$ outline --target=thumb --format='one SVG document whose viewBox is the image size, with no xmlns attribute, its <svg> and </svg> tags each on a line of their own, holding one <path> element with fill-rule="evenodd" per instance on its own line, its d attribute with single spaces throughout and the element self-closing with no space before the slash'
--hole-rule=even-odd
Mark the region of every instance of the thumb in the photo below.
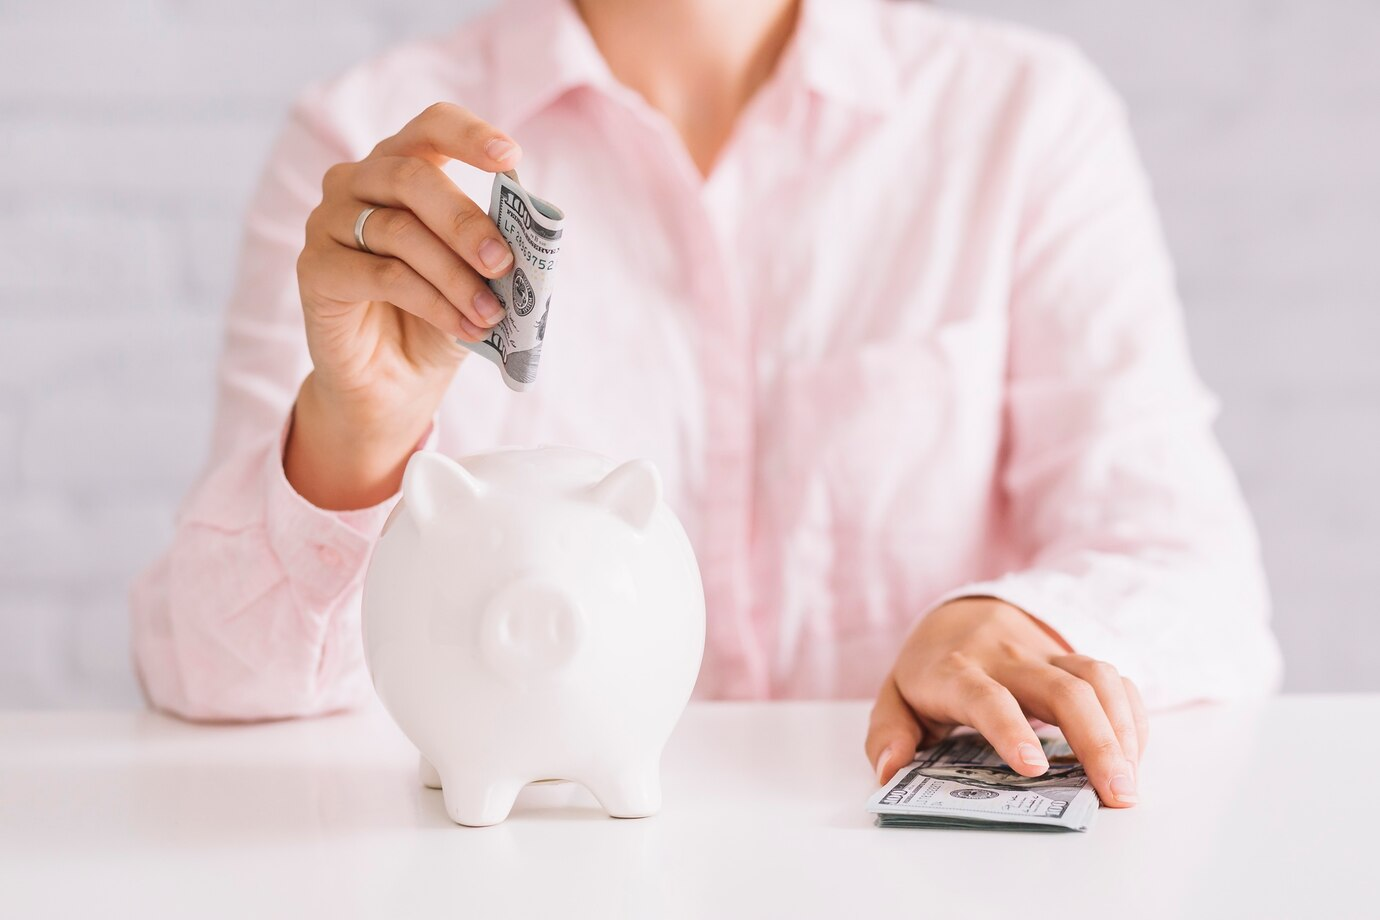
<svg viewBox="0 0 1380 920">
<path fill-rule="evenodd" d="M 865 744 L 865 751 L 880 784 L 885 784 L 902 768 L 911 763 L 923 735 L 922 729 L 916 717 L 902 696 L 892 676 L 888 676 L 872 709 L 869 728 Z"/>
</svg>

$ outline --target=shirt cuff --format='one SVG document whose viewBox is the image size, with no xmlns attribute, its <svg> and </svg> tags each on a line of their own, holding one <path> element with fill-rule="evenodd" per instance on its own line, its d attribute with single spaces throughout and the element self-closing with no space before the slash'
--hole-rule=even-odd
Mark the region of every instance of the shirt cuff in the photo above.
<svg viewBox="0 0 1380 920">
<path fill-rule="evenodd" d="M 286 478 L 283 462 L 283 451 L 291 422 L 290 417 L 278 437 L 276 450 L 269 450 L 264 471 L 267 485 L 265 517 L 267 536 L 271 548 L 295 589 L 311 606 L 323 606 L 350 588 L 362 573 L 385 521 L 400 497 L 397 493 L 370 507 L 355 510 L 333 511 L 319 508 L 300 495 Z M 413 450 L 433 449 L 437 439 L 435 420 Z"/>
<path fill-rule="evenodd" d="M 1146 672 L 1144 659 L 1133 642 L 1107 628 L 1095 615 L 1100 602 L 1092 598 L 1082 580 L 1066 573 L 1055 571 L 1030 570 L 1003 575 L 995 579 L 965 585 L 942 596 L 932 605 L 931 610 L 951 601 L 969 597 L 991 597 L 1017 607 L 1055 632 L 1077 653 L 1110 663 L 1123 675 L 1141 685 L 1150 675 Z"/>
</svg>

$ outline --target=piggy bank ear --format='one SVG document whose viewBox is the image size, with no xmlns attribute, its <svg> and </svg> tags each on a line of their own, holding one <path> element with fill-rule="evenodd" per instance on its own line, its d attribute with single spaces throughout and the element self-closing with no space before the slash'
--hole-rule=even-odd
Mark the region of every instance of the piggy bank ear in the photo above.
<svg viewBox="0 0 1380 920">
<path fill-rule="evenodd" d="M 412 455 L 405 470 L 402 489 L 404 502 L 409 513 L 421 528 L 444 514 L 466 508 L 476 502 L 482 493 L 482 486 L 464 467 L 439 453 L 420 450 Z"/>
<path fill-rule="evenodd" d="M 647 460 L 635 460 L 624 463 L 611 472 L 592 488 L 592 496 L 594 501 L 606 507 L 639 531 L 647 527 L 662 497 L 662 487 L 659 474 L 654 466 Z"/>
</svg>

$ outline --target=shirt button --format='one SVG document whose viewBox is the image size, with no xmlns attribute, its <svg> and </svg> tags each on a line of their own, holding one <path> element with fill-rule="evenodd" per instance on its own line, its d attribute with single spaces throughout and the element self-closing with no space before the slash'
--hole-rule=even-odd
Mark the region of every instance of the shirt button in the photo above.
<svg viewBox="0 0 1380 920">
<path fill-rule="evenodd" d="M 322 563 L 330 567 L 338 566 L 341 562 L 341 557 L 338 551 L 332 547 L 324 544 L 317 546 L 317 551 L 318 557 Z"/>
</svg>

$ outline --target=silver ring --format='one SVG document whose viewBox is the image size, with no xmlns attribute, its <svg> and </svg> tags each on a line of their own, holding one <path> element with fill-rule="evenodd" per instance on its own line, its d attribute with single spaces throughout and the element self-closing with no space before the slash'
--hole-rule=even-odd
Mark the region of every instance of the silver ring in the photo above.
<svg viewBox="0 0 1380 920">
<path fill-rule="evenodd" d="M 365 224 L 370 215 L 379 208 L 372 206 L 364 208 L 357 218 L 354 227 L 354 238 L 358 249 L 363 252 L 370 254 L 376 254 L 368 246 L 365 242 L 363 235 Z"/>
</svg>

